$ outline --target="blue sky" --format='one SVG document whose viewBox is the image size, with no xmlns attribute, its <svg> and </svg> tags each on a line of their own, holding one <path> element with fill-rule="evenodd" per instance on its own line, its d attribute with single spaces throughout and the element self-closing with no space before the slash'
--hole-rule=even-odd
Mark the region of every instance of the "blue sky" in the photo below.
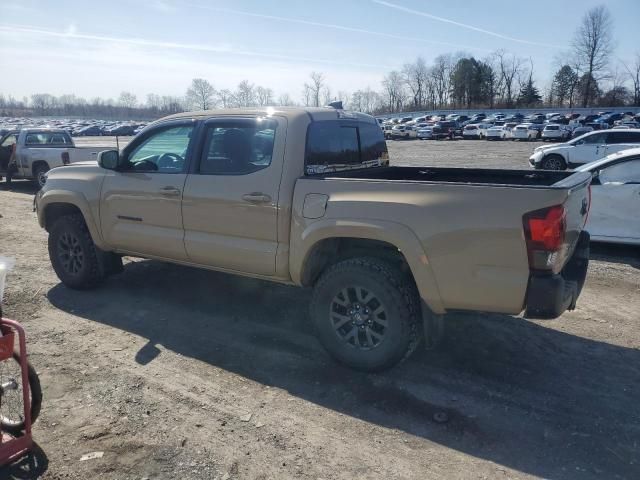
<svg viewBox="0 0 640 480">
<path fill-rule="evenodd" d="M 640 15 L 640 0 L 467 0 L 463 1 L 423 0 L 371 0 L 277 1 L 237 0 L 233 2 L 210 0 L 142 0 L 76 1 L 0 0 L 0 53 L 3 57 L 0 92 L 18 97 L 46 91 L 57 95 L 71 93 L 86 97 L 117 97 L 120 91 L 128 90 L 142 98 L 148 93 L 183 95 L 193 77 L 205 77 L 217 88 L 234 88 L 243 78 L 273 89 L 277 95 L 288 91 L 297 101 L 310 71 L 322 71 L 333 91 L 352 91 L 369 86 L 378 90 L 384 74 L 422 55 L 428 62 L 440 53 L 463 51 L 480 58 L 499 48 L 533 59 L 535 72 L 541 87 L 548 82 L 557 56 L 566 50 L 583 14 L 591 7 L 605 3 L 613 16 L 616 59 L 630 60 L 638 50 L 637 26 Z"/>
</svg>

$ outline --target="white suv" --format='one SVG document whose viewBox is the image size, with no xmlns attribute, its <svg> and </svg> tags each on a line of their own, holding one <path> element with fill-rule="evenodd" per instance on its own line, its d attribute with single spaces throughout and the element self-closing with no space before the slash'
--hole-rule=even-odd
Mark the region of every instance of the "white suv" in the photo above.
<svg viewBox="0 0 640 480">
<path fill-rule="evenodd" d="M 563 141 L 571 137 L 570 130 L 563 125 L 555 124 L 549 124 L 544 127 L 542 132 L 541 137 L 543 141 L 554 140 L 561 140 Z"/>
<path fill-rule="evenodd" d="M 603 158 L 612 153 L 640 146 L 640 129 L 629 129 L 625 130 L 614 130 L 596 131 L 585 134 L 568 142 L 546 146 L 542 146 L 535 149 L 529 160 L 531 166 L 538 169 L 555 170 L 562 170 L 575 167 Z"/>
</svg>

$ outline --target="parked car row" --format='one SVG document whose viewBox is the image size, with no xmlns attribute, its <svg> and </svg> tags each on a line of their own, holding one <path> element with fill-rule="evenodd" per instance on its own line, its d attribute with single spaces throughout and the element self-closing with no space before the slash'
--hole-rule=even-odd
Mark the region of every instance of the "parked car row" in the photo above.
<svg viewBox="0 0 640 480">
<path fill-rule="evenodd" d="M 22 128 L 54 128 L 66 131 L 69 135 L 76 136 L 132 136 L 140 132 L 147 124 L 147 122 L 119 122 L 100 120 L 57 119 L 37 118 L 24 118 L 0 117 L 0 135 L 9 131 L 18 130 Z"/>
</svg>

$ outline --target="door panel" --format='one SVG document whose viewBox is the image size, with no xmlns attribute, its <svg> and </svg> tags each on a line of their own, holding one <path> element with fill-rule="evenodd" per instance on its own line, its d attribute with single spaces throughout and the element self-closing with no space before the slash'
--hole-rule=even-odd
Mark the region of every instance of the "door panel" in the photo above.
<svg viewBox="0 0 640 480">
<path fill-rule="evenodd" d="M 138 173 L 129 172 L 112 172 L 105 177 L 102 189 L 101 220 L 102 230 L 107 244 L 121 250 L 179 260 L 186 260 L 186 252 L 184 246 L 184 232 L 182 226 L 181 203 L 181 194 L 186 178 L 186 174 Z M 164 190 L 170 188 L 175 190 Z"/>
<path fill-rule="evenodd" d="M 280 118 L 261 120 L 254 118 L 209 120 L 203 133 L 201 160 L 187 177 L 183 200 L 183 217 L 185 233 L 185 245 L 189 259 L 196 263 L 248 273 L 267 275 L 275 275 L 275 262 L 278 245 L 277 228 L 279 183 L 282 175 L 286 121 Z"/>
<path fill-rule="evenodd" d="M 604 145 L 585 144 L 576 146 L 568 152 L 570 156 L 569 161 L 575 163 L 583 164 L 584 163 L 589 163 L 605 156 L 606 150 L 606 146 Z"/>
<path fill-rule="evenodd" d="M 593 235 L 607 237 L 640 239 L 640 224 L 637 213 L 640 208 L 640 159 L 633 158 L 621 162 L 617 162 L 599 171 L 596 183 L 592 187 L 592 206 L 589 214 L 588 229 Z"/>
<path fill-rule="evenodd" d="M 599 236 L 640 239 L 640 224 L 637 213 L 640 208 L 640 185 L 610 184 L 592 186 L 592 205 L 589 215 L 587 230 L 594 235 Z"/>
<path fill-rule="evenodd" d="M 184 245 L 184 233 L 181 207 L 183 190 L 187 176 L 188 163 L 193 145 L 192 134 L 195 130 L 193 122 L 182 121 L 161 125 L 147 132 L 143 137 L 137 138 L 122 153 L 118 171 L 111 171 L 106 175 L 102 186 L 100 218 L 103 235 L 107 244 L 121 251 L 185 261 L 187 257 Z"/>
</svg>

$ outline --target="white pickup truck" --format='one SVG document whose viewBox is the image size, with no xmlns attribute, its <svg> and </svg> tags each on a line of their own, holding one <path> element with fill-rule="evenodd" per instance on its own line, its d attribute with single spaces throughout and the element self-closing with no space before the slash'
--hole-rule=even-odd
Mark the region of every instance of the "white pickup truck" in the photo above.
<svg viewBox="0 0 640 480">
<path fill-rule="evenodd" d="M 44 186 L 47 172 L 53 168 L 77 162 L 97 159 L 97 154 L 104 149 L 80 148 L 76 147 L 70 135 L 65 130 L 46 128 L 26 128 L 6 133 L 0 140 L 0 180 L 4 175 L 8 184 L 14 179 L 22 179 L 35 180 L 40 187 Z"/>
</svg>

